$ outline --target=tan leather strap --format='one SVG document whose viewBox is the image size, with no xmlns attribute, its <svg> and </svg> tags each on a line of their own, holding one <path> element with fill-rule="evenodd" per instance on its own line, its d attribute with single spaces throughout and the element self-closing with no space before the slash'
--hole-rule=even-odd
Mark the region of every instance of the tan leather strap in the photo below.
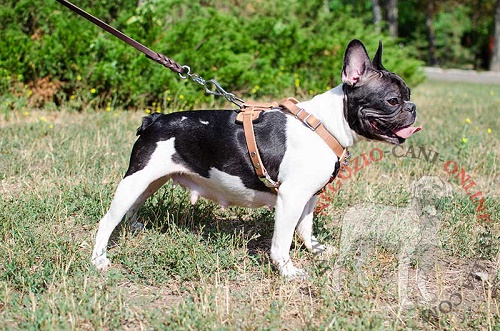
<svg viewBox="0 0 500 331">
<path fill-rule="evenodd" d="M 245 103 L 238 114 L 236 120 L 243 123 L 243 127 L 247 146 L 251 161 L 256 173 L 259 178 L 266 186 L 270 188 L 273 193 L 277 194 L 277 190 L 280 184 L 279 182 L 273 180 L 269 175 L 263 163 L 256 143 L 254 130 L 253 127 L 253 121 L 259 118 L 262 111 L 269 110 L 278 106 L 277 103 L 270 104 L 254 103 Z"/>
<path fill-rule="evenodd" d="M 304 123 L 308 127 L 313 131 L 319 135 L 338 157 L 340 162 L 342 163 L 347 154 L 347 149 L 342 146 L 337 140 L 326 128 L 318 118 L 301 108 L 296 105 L 299 101 L 294 98 L 290 97 L 281 101 L 280 106 L 286 109 L 293 115 Z"/>
<path fill-rule="evenodd" d="M 296 105 L 299 101 L 294 98 L 286 98 L 279 103 L 245 103 L 241 108 L 236 118 L 237 122 L 243 123 L 244 132 L 247 146 L 251 161 L 256 173 L 260 180 L 276 194 L 280 183 L 272 180 L 264 166 L 258 150 L 253 127 L 253 122 L 258 119 L 262 112 L 267 110 L 274 109 L 286 110 L 302 122 L 313 131 L 318 134 L 339 158 L 340 168 L 346 163 L 346 160 L 349 156 L 347 149 L 342 147 L 335 137 L 330 133 L 318 118 Z M 320 194 L 331 181 L 335 179 L 336 172 L 334 172 L 327 184 L 319 191 L 315 194 Z"/>
</svg>

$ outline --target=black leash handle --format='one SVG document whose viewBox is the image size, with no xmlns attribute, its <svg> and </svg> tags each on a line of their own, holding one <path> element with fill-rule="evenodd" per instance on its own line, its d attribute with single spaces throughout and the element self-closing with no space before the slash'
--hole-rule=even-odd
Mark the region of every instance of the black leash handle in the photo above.
<svg viewBox="0 0 500 331">
<path fill-rule="evenodd" d="M 171 70 L 182 75 L 186 69 L 182 65 L 160 53 L 155 52 L 116 29 L 99 19 L 90 14 L 68 1 L 64 0 L 55 0 L 58 2 L 89 21 L 108 32 L 143 53 L 149 58 L 153 60 Z"/>
</svg>

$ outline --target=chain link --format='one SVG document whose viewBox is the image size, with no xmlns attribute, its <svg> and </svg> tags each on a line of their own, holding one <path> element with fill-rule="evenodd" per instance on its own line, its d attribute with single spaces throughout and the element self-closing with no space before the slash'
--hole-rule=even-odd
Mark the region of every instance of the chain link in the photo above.
<svg viewBox="0 0 500 331">
<path fill-rule="evenodd" d="M 227 100 L 234 104 L 240 108 L 242 107 L 245 102 L 243 99 L 237 97 L 232 93 L 225 91 L 219 83 L 214 79 L 208 80 L 208 81 L 204 79 L 196 74 L 192 74 L 189 66 L 186 65 L 182 66 L 183 72 L 178 75 L 183 79 L 189 78 L 195 82 L 201 85 L 205 88 L 205 93 L 216 96 L 223 96 Z"/>
</svg>

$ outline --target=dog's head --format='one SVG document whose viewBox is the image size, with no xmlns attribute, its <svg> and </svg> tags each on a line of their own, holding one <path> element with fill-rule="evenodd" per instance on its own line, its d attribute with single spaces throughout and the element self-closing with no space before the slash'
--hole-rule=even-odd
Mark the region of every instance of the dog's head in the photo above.
<svg viewBox="0 0 500 331">
<path fill-rule="evenodd" d="M 426 197 L 433 196 L 440 198 L 446 197 L 450 197 L 452 194 L 452 186 L 447 182 L 436 176 L 422 176 L 411 184 L 410 189 L 412 196 L 417 198 L 422 199 Z"/>
<path fill-rule="evenodd" d="M 452 188 L 451 184 L 436 176 L 422 176 L 411 184 L 410 191 L 413 199 L 416 199 L 420 207 L 424 209 L 430 207 L 440 209 L 447 203 L 452 196 Z"/>
<path fill-rule="evenodd" d="M 366 138 L 384 141 L 394 144 L 402 143 L 415 132 L 419 131 L 422 127 L 411 127 L 416 119 L 416 105 L 410 101 L 410 90 L 403 80 L 397 75 L 386 70 L 382 64 L 382 45 L 380 41 L 378 49 L 372 61 L 371 61 L 363 44 L 358 40 L 351 40 L 345 52 L 342 74 L 343 87 L 347 98 L 344 116 L 347 120 L 351 130 Z"/>
</svg>

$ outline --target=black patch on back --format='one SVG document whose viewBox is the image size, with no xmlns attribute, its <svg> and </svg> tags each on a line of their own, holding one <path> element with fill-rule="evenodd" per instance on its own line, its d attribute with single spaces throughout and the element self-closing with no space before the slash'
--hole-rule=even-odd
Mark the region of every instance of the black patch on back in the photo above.
<svg viewBox="0 0 500 331">
<path fill-rule="evenodd" d="M 137 129 L 136 135 L 138 136 L 140 135 L 152 124 L 160 117 L 161 117 L 161 114 L 157 113 L 154 113 L 150 115 L 149 116 L 143 117 L 141 126 Z"/>
<path fill-rule="evenodd" d="M 250 161 L 242 124 L 235 123 L 236 112 L 232 110 L 201 110 L 174 113 L 166 115 L 160 114 L 153 114 L 145 118 L 137 132 L 140 136 L 134 145 L 131 156 L 129 167 L 124 177 L 143 169 L 148 163 L 159 141 L 165 141 L 175 136 L 175 146 L 176 153 L 173 157 L 174 162 L 179 163 L 202 176 L 208 178 L 210 169 L 214 168 L 231 175 L 239 177 L 247 188 L 264 191 L 270 191 L 257 177 Z M 277 181 L 279 168 L 286 150 L 286 115 L 280 112 L 264 112 L 258 122 L 253 124 L 257 143 L 265 167 L 272 178 Z"/>
</svg>

